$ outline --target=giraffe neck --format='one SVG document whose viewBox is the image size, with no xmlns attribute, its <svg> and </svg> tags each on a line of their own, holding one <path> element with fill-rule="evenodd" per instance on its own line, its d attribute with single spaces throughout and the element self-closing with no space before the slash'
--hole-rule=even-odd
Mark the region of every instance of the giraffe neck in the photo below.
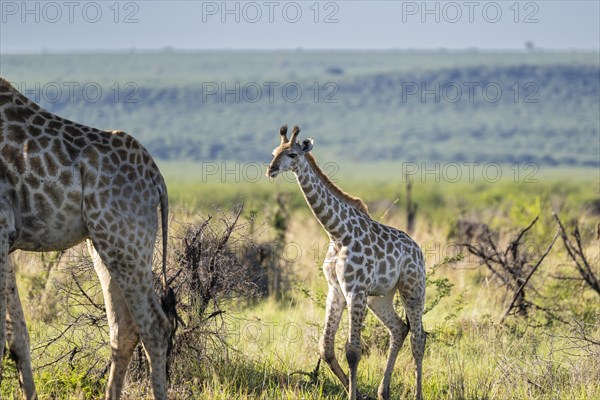
<svg viewBox="0 0 600 400">
<path fill-rule="evenodd" d="M 332 240 L 341 241 L 349 234 L 349 229 L 345 226 L 350 216 L 355 215 L 359 211 L 338 195 L 334 193 L 325 183 L 319 173 L 313 169 L 318 166 L 313 166 L 304 158 L 313 156 L 307 155 L 300 158 L 298 165 L 294 172 L 298 183 L 308 204 L 316 218 L 328 233 Z"/>
</svg>

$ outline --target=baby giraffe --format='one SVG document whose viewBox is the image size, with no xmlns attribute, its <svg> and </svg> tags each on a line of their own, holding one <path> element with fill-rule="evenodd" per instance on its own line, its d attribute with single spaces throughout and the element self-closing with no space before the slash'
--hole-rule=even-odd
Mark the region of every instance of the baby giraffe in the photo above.
<svg viewBox="0 0 600 400">
<path fill-rule="evenodd" d="M 273 152 L 273 159 L 268 168 L 267 176 L 273 178 L 285 171 L 293 171 L 306 200 L 313 213 L 328 234 L 331 243 L 322 267 L 328 284 L 325 327 L 319 344 L 320 355 L 347 390 L 350 400 L 362 398 L 357 389 L 357 368 L 361 355 L 361 330 L 368 307 L 389 330 L 390 338 L 389 354 L 384 376 L 378 389 L 378 398 L 390 399 L 390 380 L 398 353 L 410 328 L 412 351 L 416 366 L 416 399 L 422 399 L 422 362 L 425 345 L 425 333 L 422 326 L 425 292 L 425 274 L 424 257 L 419 247 L 406 233 L 379 223 L 370 218 L 366 205 L 362 201 L 343 192 L 325 175 L 310 152 L 313 147 L 313 139 L 306 139 L 298 143 L 299 126 L 295 126 L 290 139 L 287 138 L 287 125 L 280 129 L 281 143 Z M 349 377 L 344 373 L 335 356 L 334 340 L 343 312 L 348 307 L 350 331 L 346 347 L 346 357 L 349 367 Z M 393 304 L 393 299 L 396 292 L 400 294 L 408 319 L 408 326 L 396 313 Z"/>
</svg>

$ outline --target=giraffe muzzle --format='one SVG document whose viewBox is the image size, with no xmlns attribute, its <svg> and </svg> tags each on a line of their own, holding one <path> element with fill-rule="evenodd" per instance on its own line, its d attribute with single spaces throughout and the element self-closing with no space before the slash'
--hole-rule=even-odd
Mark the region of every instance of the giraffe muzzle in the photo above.
<svg viewBox="0 0 600 400">
<path fill-rule="evenodd" d="M 266 175 L 271 178 L 275 178 L 279 173 L 279 167 L 274 167 L 270 166 L 267 171 Z"/>
</svg>

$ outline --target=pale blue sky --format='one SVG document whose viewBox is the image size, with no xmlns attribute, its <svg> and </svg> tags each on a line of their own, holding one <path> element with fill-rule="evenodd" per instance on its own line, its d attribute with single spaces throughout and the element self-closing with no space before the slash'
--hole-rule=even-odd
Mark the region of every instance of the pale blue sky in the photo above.
<svg viewBox="0 0 600 400">
<path fill-rule="evenodd" d="M 172 48 L 189 50 L 200 49 L 374 49 L 523 49 L 526 41 L 531 41 L 539 48 L 596 50 L 600 48 L 600 1 L 486 1 L 426 2 L 424 7 L 422 1 L 295 1 L 229 1 L 224 8 L 222 1 L 134 1 L 130 2 L 100 1 L 94 2 L 61 0 L 54 2 L 0 0 L 0 51 L 4 53 L 52 51 L 52 52 Z"/>
</svg>

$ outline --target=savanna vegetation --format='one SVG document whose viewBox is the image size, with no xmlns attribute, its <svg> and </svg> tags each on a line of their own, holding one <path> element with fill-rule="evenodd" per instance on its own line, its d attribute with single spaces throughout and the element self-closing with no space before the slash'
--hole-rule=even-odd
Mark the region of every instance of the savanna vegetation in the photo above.
<svg viewBox="0 0 600 400">
<path fill-rule="evenodd" d="M 271 181 L 264 177 L 265 165 L 278 141 L 278 128 L 284 123 L 301 125 L 303 135 L 315 138 L 314 154 L 326 173 L 345 190 L 367 201 L 372 218 L 410 232 L 425 252 L 428 276 L 425 328 L 429 333 L 424 364 L 424 396 L 428 399 L 597 399 L 600 388 L 600 201 L 599 151 L 600 64 L 597 52 L 309 52 L 212 52 L 184 53 L 167 51 L 152 53 L 1 55 L 0 73 L 53 113 L 100 128 L 125 130 L 140 139 L 158 161 L 170 190 L 169 277 L 178 297 L 180 322 L 170 367 L 172 399 L 345 399 L 345 392 L 325 365 L 318 365 L 318 339 L 323 326 L 326 283 L 319 269 L 328 244 L 326 235 L 310 213 L 291 174 Z M 86 251 L 80 246 L 63 253 L 15 253 L 19 289 L 30 331 L 37 388 L 41 399 L 84 399 L 101 397 L 106 383 L 110 350 L 100 288 Z M 374 397 L 383 372 L 388 341 L 386 330 L 369 314 L 363 333 L 364 356 L 359 365 L 360 392 Z M 414 369 L 408 340 L 400 353 L 392 380 L 392 399 L 414 395 Z M 137 400 L 151 395 L 142 347 L 133 356 L 123 397 Z M 5 353 L 0 398 L 20 398 L 15 366 Z M 336 343 L 338 357 L 345 366 L 344 345 L 348 322 L 344 319 Z M 410 203 L 407 198 L 407 180 L 412 182 Z M 286 99 L 281 89 L 291 83 Z M 263 90 L 254 102 L 256 85 Z"/>
<path fill-rule="evenodd" d="M 537 183 L 466 181 L 456 183 L 413 180 L 411 198 L 417 209 L 413 236 L 422 246 L 427 257 L 428 287 L 425 326 L 429 334 L 424 369 L 424 394 L 429 399 L 543 398 L 595 399 L 600 389 L 600 295 L 580 274 L 583 256 L 598 280 L 600 203 L 591 188 L 598 178 L 593 171 L 578 171 L 570 181 L 549 170 L 541 171 Z M 278 181 L 236 182 L 233 174 L 222 181 L 213 176 L 190 192 L 192 181 L 202 181 L 202 165 L 187 165 L 189 181 L 173 177 L 182 165 L 162 163 L 172 194 L 169 272 L 180 302 L 180 324 L 170 372 L 172 398 L 225 399 L 237 398 L 260 399 L 288 398 L 343 399 L 346 394 L 325 365 L 318 365 L 317 343 L 323 325 L 326 285 L 320 269 L 328 239 L 309 212 L 294 182 Z M 108 336 L 99 286 L 85 251 L 75 249 L 64 254 L 16 255 L 20 290 L 29 321 L 38 389 L 42 398 L 94 398 L 102 395 L 109 359 Z M 406 185 L 390 169 L 367 182 L 358 171 L 352 180 L 352 166 L 342 166 L 338 181 L 345 188 L 367 199 L 372 217 L 406 230 Z M 365 355 L 359 366 L 362 392 L 374 397 L 383 372 L 388 340 L 386 330 L 370 315 L 366 320 L 363 338 Z M 392 396 L 412 396 L 414 385 L 412 358 L 408 341 L 400 354 L 393 377 Z M 125 397 L 135 399 L 150 395 L 145 361 L 141 347 L 131 363 Z M 487 261 L 468 250 L 486 248 L 489 239 L 520 274 L 512 284 L 502 277 L 511 271 L 495 261 L 492 253 Z M 15 369 L 6 355 L 2 397 L 11 398 L 19 395 Z M 344 320 L 337 338 L 338 357 L 344 361 L 343 346 L 348 323 Z M 565 247 L 553 211 L 559 216 L 571 248 Z M 519 235 L 518 253 L 514 258 L 512 244 Z M 524 282 L 521 297 L 514 295 Z M 537 218 L 531 228 L 519 234 Z M 569 255 L 580 248 L 581 255 Z"/>
</svg>

